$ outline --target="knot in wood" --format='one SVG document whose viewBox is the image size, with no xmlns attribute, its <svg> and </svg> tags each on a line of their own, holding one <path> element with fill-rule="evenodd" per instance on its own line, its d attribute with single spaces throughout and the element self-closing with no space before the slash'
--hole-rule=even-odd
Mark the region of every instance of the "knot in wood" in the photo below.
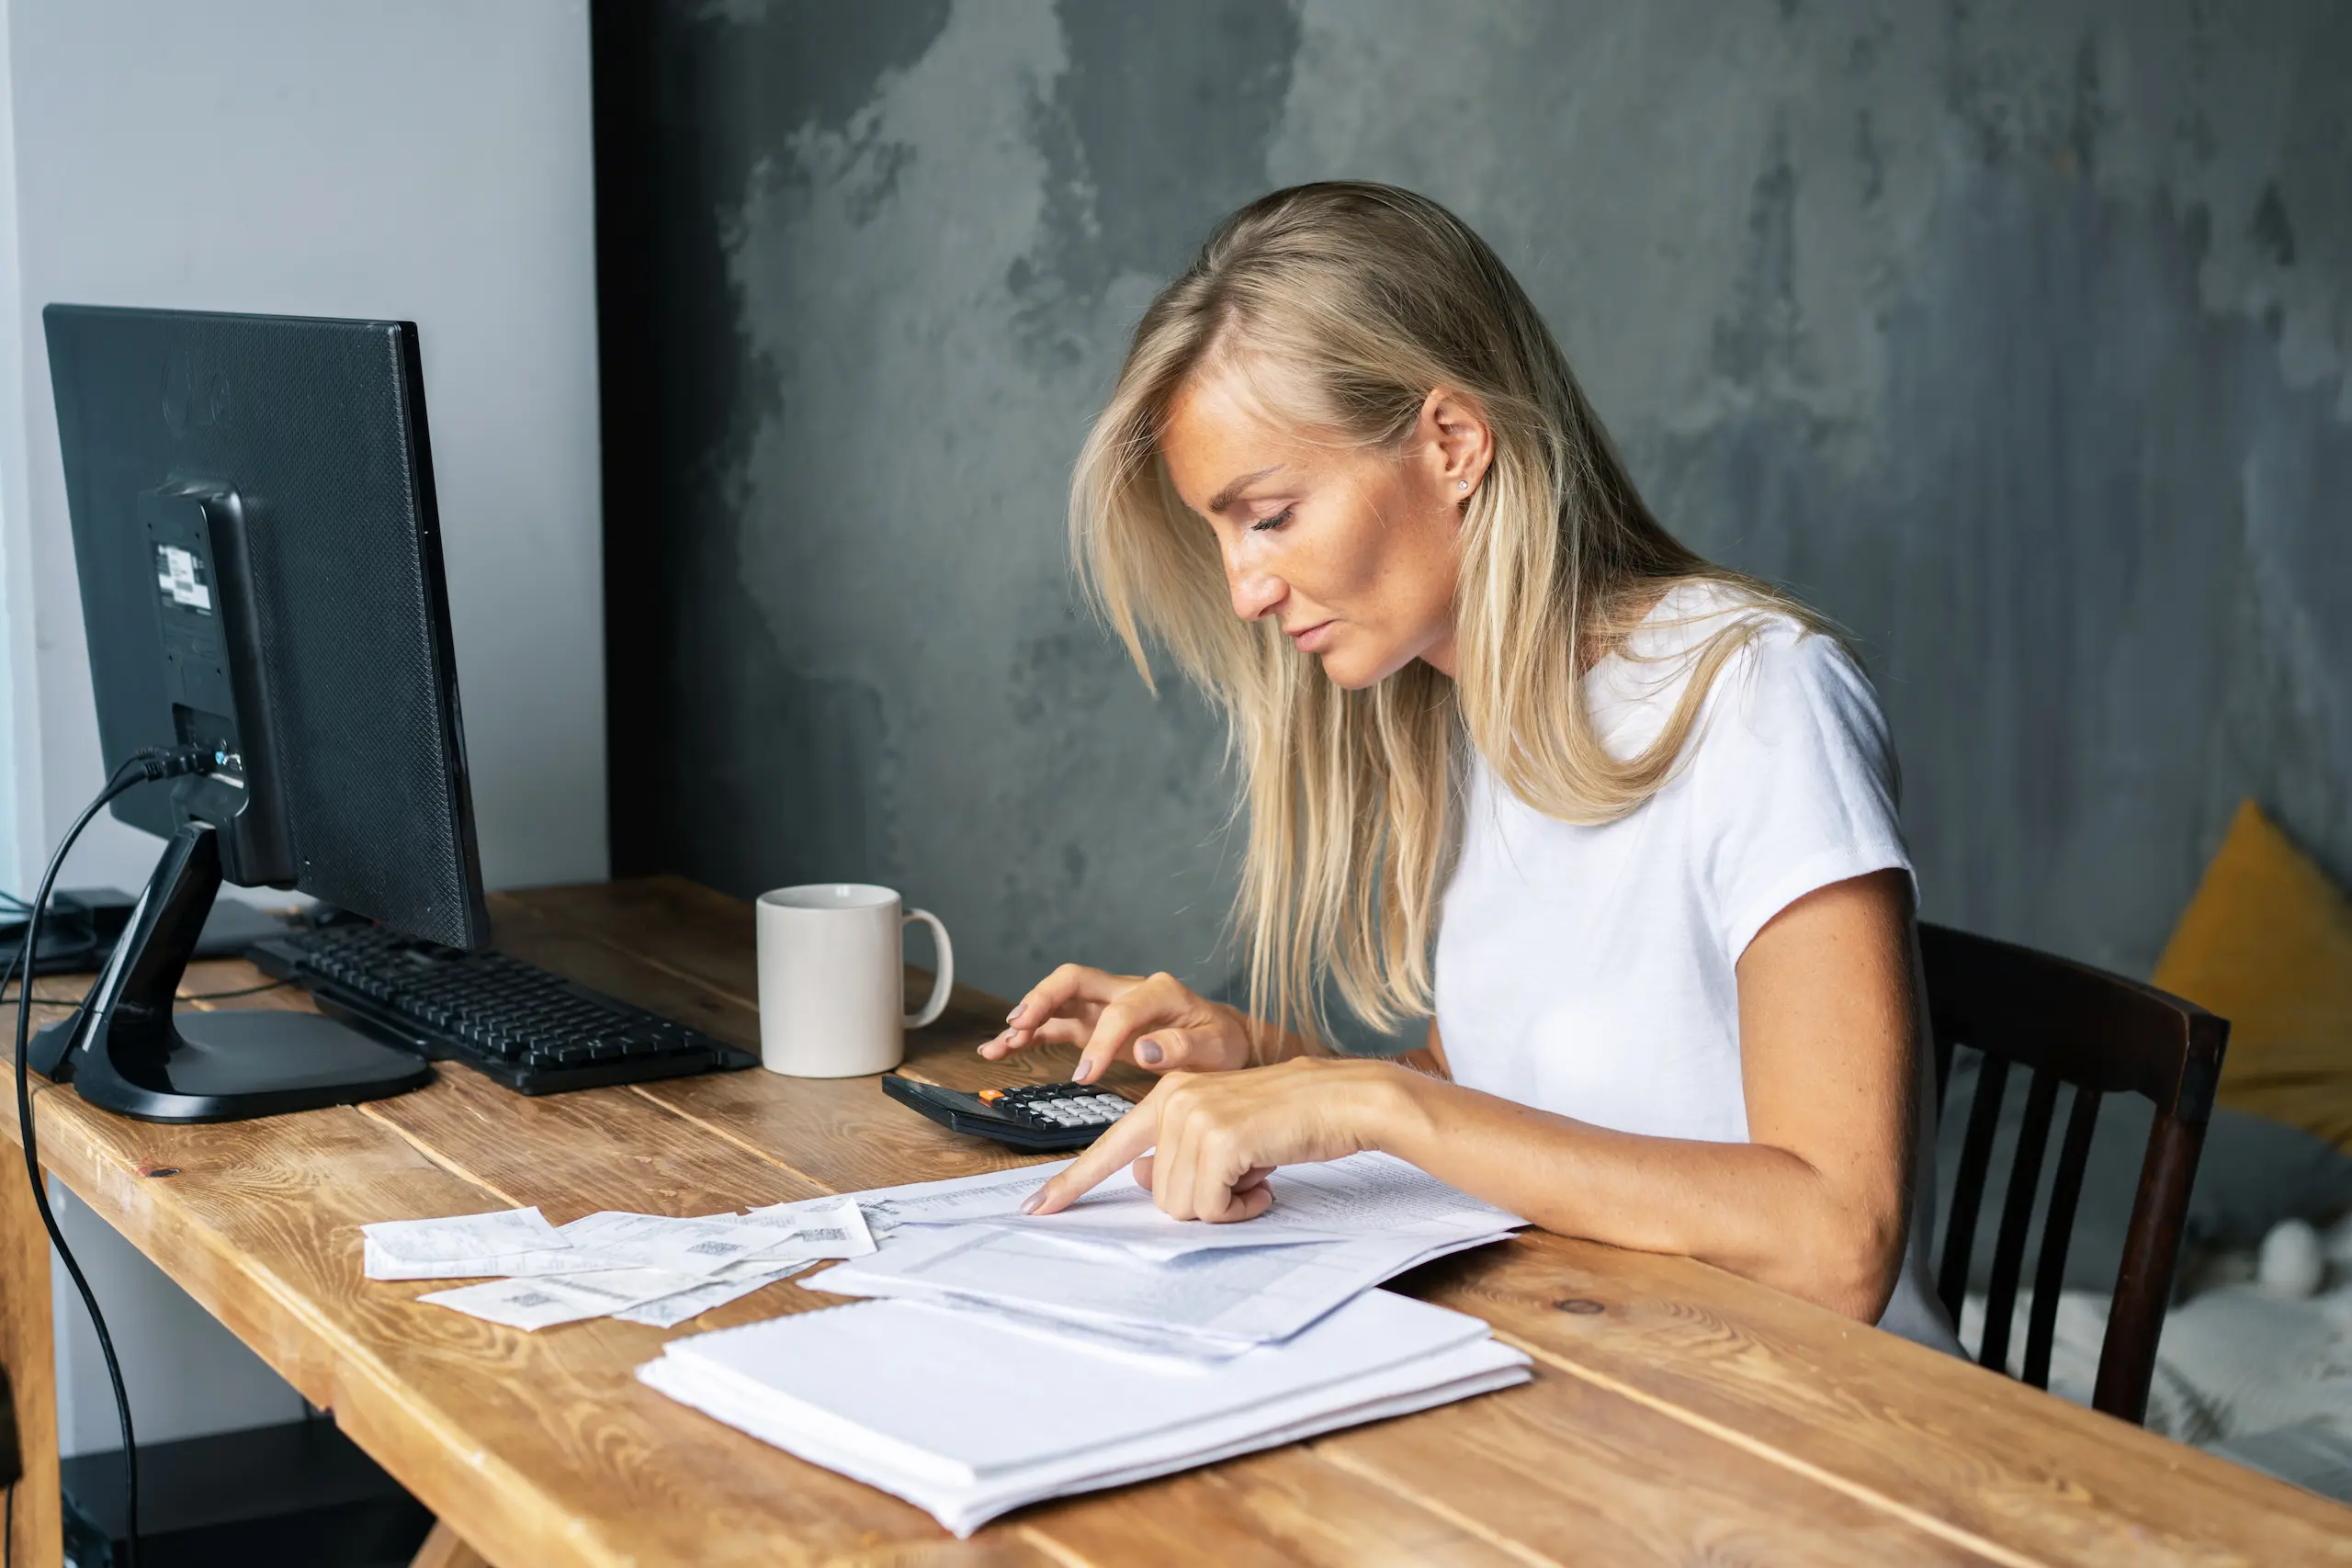
<svg viewBox="0 0 2352 1568">
<path fill-rule="evenodd" d="M 1555 1309 L 1564 1313 L 1579 1315 L 1600 1314 L 1606 1311 L 1605 1305 L 1597 1300 L 1580 1297 L 1571 1297 L 1555 1301 L 1553 1304 Z"/>
</svg>

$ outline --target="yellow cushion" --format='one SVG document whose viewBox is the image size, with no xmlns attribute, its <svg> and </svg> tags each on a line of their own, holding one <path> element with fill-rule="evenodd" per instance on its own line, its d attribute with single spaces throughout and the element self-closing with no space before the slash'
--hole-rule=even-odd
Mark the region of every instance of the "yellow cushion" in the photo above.
<svg viewBox="0 0 2352 1568">
<path fill-rule="evenodd" d="M 2159 961 L 2152 983 L 2230 1020 L 2231 1029 L 2219 1091 L 2219 1103 L 2301 1127 L 2352 1151 L 2352 901 L 2250 801 L 2244 803 Z"/>
</svg>

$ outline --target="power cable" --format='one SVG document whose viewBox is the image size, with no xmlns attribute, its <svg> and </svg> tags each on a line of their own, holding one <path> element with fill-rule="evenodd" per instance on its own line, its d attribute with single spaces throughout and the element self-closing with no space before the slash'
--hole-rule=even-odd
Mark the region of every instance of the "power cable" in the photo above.
<svg viewBox="0 0 2352 1568">
<path fill-rule="evenodd" d="M 138 1557 L 137 1457 L 131 1414 L 117 1353 L 94 1293 L 62 1235 L 49 1202 L 38 1154 L 28 1068 L 31 1005 L 20 1002 L 16 1010 L 14 1076 L 21 1142 L 33 1198 L 46 1231 L 85 1305 L 99 1345 L 114 1398 L 122 1441 L 125 1486 L 125 1568 L 136 1568 Z M 142 783 L 209 771 L 215 762 L 211 749 L 182 748 L 175 750 L 147 749 L 128 759 L 74 821 L 47 864 L 36 894 L 27 909 L 24 939 L 11 972 L 18 971 L 17 997 L 30 998 L 40 929 L 58 874 L 71 848 L 96 816 L 118 796 Z M 10 976 L 0 975 L 0 992 Z M 14 1488 L 8 1497 L 12 1521 Z"/>
</svg>

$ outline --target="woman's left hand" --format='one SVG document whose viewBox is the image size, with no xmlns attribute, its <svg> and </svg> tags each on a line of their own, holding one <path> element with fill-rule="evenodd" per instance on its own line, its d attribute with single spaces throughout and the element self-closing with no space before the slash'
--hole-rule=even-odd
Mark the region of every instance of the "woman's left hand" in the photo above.
<svg viewBox="0 0 2352 1568">
<path fill-rule="evenodd" d="M 1059 1212 L 1131 1160 L 1136 1181 L 1152 1192 L 1157 1206 L 1173 1218 L 1227 1222 L 1255 1218 L 1272 1203 L 1265 1178 L 1279 1165 L 1333 1160 L 1379 1145 L 1385 1128 L 1409 1102 L 1411 1072 L 1380 1061 L 1298 1058 L 1276 1066 L 1217 1074 L 1169 1073 L 1135 1108 L 1034 1196 L 1026 1213 Z"/>
</svg>

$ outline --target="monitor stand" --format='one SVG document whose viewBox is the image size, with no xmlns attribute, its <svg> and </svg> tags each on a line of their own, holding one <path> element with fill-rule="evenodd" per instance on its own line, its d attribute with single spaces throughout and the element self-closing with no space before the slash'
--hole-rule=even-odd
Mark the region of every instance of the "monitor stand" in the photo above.
<svg viewBox="0 0 2352 1568">
<path fill-rule="evenodd" d="M 40 1032 L 28 1055 L 28 1066 L 56 1082 L 73 1082 L 85 1101 L 141 1120 L 172 1122 L 224 1122 L 385 1098 L 431 1082 L 432 1067 L 417 1055 L 379 1042 L 310 1010 L 174 1011 L 175 993 L 222 879 L 218 840 L 211 826 L 192 822 L 175 832 L 90 996 L 72 1017 Z"/>
</svg>

